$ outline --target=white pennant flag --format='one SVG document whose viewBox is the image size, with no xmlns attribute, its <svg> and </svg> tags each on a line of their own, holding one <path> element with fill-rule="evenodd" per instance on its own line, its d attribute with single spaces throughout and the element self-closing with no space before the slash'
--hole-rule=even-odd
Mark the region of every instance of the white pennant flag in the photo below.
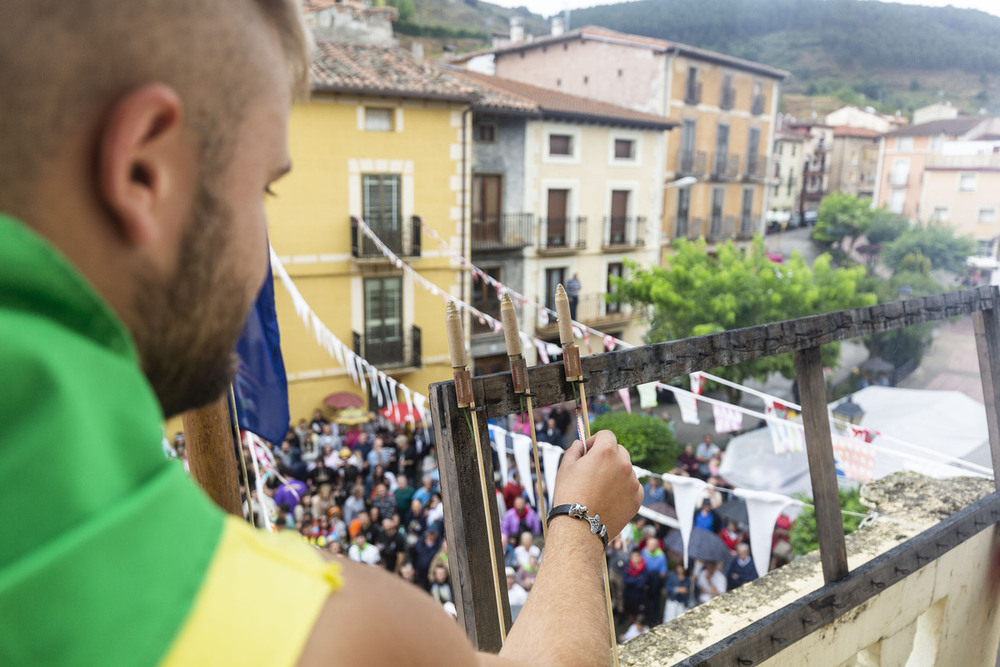
<svg viewBox="0 0 1000 667">
<path fill-rule="evenodd" d="M 387 385 L 387 393 L 389 405 L 393 407 L 395 419 L 399 420 L 399 410 L 397 398 L 397 392 L 398 382 L 390 376 L 385 376 L 385 380 Z"/>
<path fill-rule="evenodd" d="M 546 364 L 550 363 L 550 358 L 546 350 L 546 346 L 544 342 L 540 340 L 536 339 L 533 342 L 538 352 L 539 357 L 542 363 Z"/>
<path fill-rule="evenodd" d="M 548 325 L 549 321 L 549 316 L 547 308 L 543 306 L 539 310 L 539 316 L 538 320 L 540 326 L 544 326 Z"/>
<path fill-rule="evenodd" d="M 733 490 L 733 495 L 746 501 L 748 517 L 751 553 L 758 576 L 763 577 L 768 571 L 770 561 L 773 533 L 776 522 L 783 509 L 789 505 L 802 504 L 793 499 L 773 492 L 757 491 L 737 488 Z"/>
<path fill-rule="evenodd" d="M 498 456 L 501 475 L 501 487 L 508 481 L 508 469 L 507 440 L 509 433 L 505 430 L 490 423 L 488 427 L 491 439 Z"/>
<path fill-rule="evenodd" d="M 408 409 L 408 421 L 411 425 L 415 422 L 413 414 L 414 410 L 413 409 L 412 395 L 410 389 L 405 385 L 401 385 L 405 403 Z"/>
<path fill-rule="evenodd" d="M 695 396 L 688 393 L 679 392 L 675 392 L 675 396 L 681 413 L 681 418 L 684 423 L 691 424 L 700 424 L 700 420 L 698 414 L 698 409 L 697 400 Z"/>
<path fill-rule="evenodd" d="M 555 483 L 560 459 L 564 452 L 560 447 L 547 443 L 539 443 L 542 453 L 542 464 L 545 470 L 546 493 L 548 500 L 548 507 L 552 508 Z M 544 521 L 546 517 L 539 518 Z"/>
<path fill-rule="evenodd" d="M 734 406 L 726 405 L 716 403 L 712 405 L 714 419 L 717 433 L 728 433 L 742 430 L 743 426 L 743 412 Z"/>
<path fill-rule="evenodd" d="M 687 568 L 688 558 L 688 545 L 694 521 L 694 514 L 707 484 L 700 479 L 670 474 L 661 475 L 664 481 L 671 484 L 674 498 L 674 504 L 681 533 L 684 551 L 683 556 L 683 562 Z"/>
<path fill-rule="evenodd" d="M 529 497 L 531 505 L 535 506 L 535 504 L 530 462 L 531 458 L 531 441 L 530 437 L 522 434 L 515 433 L 511 433 L 515 462 L 520 478 L 522 486 L 524 487 Z"/>
<path fill-rule="evenodd" d="M 346 361 L 345 366 L 347 372 L 353 383 L 356 385 L 358 384 L 357 371 L 354 360 L 356 356 L 352 351 L 345 350 Z"/>
</svg>

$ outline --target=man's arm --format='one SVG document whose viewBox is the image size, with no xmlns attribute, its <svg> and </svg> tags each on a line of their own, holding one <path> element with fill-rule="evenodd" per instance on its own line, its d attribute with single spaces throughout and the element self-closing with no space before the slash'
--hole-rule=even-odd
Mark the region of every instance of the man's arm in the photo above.
<svg viewBox="0 0 1000 667">
<path fill-rule="evenodd" d="M 344 562 L 343 588 L 329 597 L 300 658 L 300 665 L 476 665 L 607 666 L 611 660 L 611 643 L 601 574 L 604 551 L 601 539 L 591 533 L 588 522 L 564 516 L 555 519 L 549 527 L 545 555 L 531 592 L 499 655 L 476 654 L 458 627 L 427 594 L 378 568 L 367 568 Z M 610 534 L 618 534 L 640 506 L 643 492 L 632 471 L 628 453 L 607 430 L 591 438 L 586 456 L 579 440 L 566 452 L 557 478 L 554 505 L 579 503 L 587 506 L 591 514 L 599 513 Z M 378 628 L 393 627 L 395 632 L 372 639 Z M 325 630 L 337 626 L 336 634 Z"/>
</svg>

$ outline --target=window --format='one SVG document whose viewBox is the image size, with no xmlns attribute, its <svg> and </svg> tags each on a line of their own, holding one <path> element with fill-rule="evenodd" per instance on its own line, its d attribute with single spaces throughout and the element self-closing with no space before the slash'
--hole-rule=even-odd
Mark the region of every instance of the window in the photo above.
<svg viewBox="0 0 1000 667">
<path fill-rule="evenodd" d="M 897 149 L 901 151 L 913 151 L 913 137 L 906 136 L 902 137 L 897 137 Z"/>
<path fill-rule="evenodd" d="M 691 191 L 689 187 L 678 188 L 678 199 L 676 221 L 675 238 L 687 238 L 688 232 L 690 207 Z"/>
<path fill-rule="evenodd" d="M 549 155 L 556 156 L 571 156 L 573 153 L 573 144 L 571 135 L 557 134 L 551 134 L 549 137 Z"/>
<path fill-rule="evenodd" d="M 788 176 L 787 191 L 787 195 L 791 196 L 793 192 L 794 178 L 794 169 L 790 169 Z"/>
<path fill-rule="evenodd" d="M 950 218 L 950 210 L 948 206 L 934 206 L 931 218 L 931 222 L 940 223 L 947 223 Z"/>
<path fill-rule="evenodd" d="M 608 276 L 606 290 L 607 295 L 617 292 L 617 286 L 613 285 L 613 279 L 623 277 L 624 269 L 624 264 L 616 262 L 608 264 Z M 621 312 L 621 303 L 609 303 L 605 306 L 607 314 L 616 314 Z"/>
<path fill-rule="evenodd" d="M 902 214 L 906 199 L 906 189 L 891 189 L 888 207 L 891 213 Z"/>
<path fill-rule="evenodd" d="M 995 208 L 990 207 L 988 208 L 980 208 L 978 212 L 978 222 L 981 224 L 995 224 L 997 217 Z"/>
<path fill-rule="evenodd" d="M 895 186 L 907 186 L 910 173 L 910 162 L 909 158 L 898 158 L 893 161 L 890 177 L 890 185 Z"/>
<path fill-rule="evenodd" d="M 940 152 L 942 148 L 944 141 L 944 137 L 939 134 L 938 136 L 932 137 L 930 143 L 930 147 L 931 151 L 936 152 Z"/>
<path fill-rule="evenodd" d="M 400 176 L 391 174 L 364 174 L 362 178 L 363 218 L 376 235 L 391 249 L 398 254 L 402 252 L 402 225 Z"/>
<path fill-rule="evenodd" d="M 393 110 L 389 108 L 385 108 L 365 107 L 365 130 L 370 131 L 393 131 Z"/>
<path fill-rule="evenodd" d="M 698 80 L 698 69 L 694 66 L 689 66 L 688 71 L 685 92 L 685 102 L 688 104 L 699 104 L 701 96 L 701 86 Z"/>
<path fill-rule="evenodd" d="M 398 363 L 404 360 L 404 348 L 402 318 L 402 278 L 397 276 L 370 278 L 364 280 L 365 325 L 365 344 L 364 349 L 366 360 L 373 364 Z"/>
<path fill-rule="evenodd" d="M 740 232 L 744 235 L 748 235 L 753 233 L 753 223 L 752 212 L 754 197 L 754 188 L 745 188 L 743 191 L 741 211 Z"/>
<path fill-rule="evenodd" d="M 710 236 L 717 238 L 721 235 L 722 229 L 722 217 L 725 189 L 721 188 L 713 188 L 712 193 L 710 231 Z"/>
<path fill-rule="evenodd" d="M 493 123 L 481 123 L 476 126 L 475 137 L 475 141 L 482 143 L 495 143 L 497 139 L 497 125 Z"/>
<path fill-rule="evenodd" d="M 630 190 L 612 190 L 611 197 L 611 210 L 608 222 L 608 234 L 607 245 L 622 245 L 630 242 L 629 225 L 628 219 Z"/>
<path fill-rule="evenodd" d="M 727 110 L 733 108 L 735 103 L 735 90 L 733 86 L 733 76 L 732 72 L 723 72 L 722 77 L 722 84 L 720 94 L 720 101 L 719 105 L 721 109 Z"/>
<path fill-rule="evenodd" d="M 624 160 L 633 160 L 635 157 L 635 141 L 630 139 L 614 139 L 614 155 L 615 159 Z"/>
<path fill-rule="evenodd" d="M 963 192 L 974 192 L 976 189 L 977 177 L 977 173 L 961 173 L 959 176 L 959 190 Z"/>
</svg>

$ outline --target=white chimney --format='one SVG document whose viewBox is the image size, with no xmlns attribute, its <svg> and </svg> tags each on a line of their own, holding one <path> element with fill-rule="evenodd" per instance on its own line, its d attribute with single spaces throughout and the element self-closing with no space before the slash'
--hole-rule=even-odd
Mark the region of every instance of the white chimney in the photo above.
<svg viewBox="0 0 1000 667">
<path fill-rule="evenodd" d="M 524 41 L 525 31 L 522 17 L 515 16 L 510 18 L 510 39 L 511 43 L 520 43 Z"/>
<path fill-rule="evenodd" d="M 412 57 L 417 61 L 422 61 L 424 58 L 424 46 L 421 42 L 415 41 L 411 44 Z"/>
<path fill-rule="evenodd" d="M 564 21 L 562 15 L 558 15 L 551 18 L 551 36 L 558 36 L 564 34 Z"/>
</svg>

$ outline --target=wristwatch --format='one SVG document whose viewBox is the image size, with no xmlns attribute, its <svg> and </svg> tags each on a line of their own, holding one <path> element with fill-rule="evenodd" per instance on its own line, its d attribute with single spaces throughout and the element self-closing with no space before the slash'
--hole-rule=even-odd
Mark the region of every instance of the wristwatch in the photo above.
<svg viewBox="0 0 1000 667">
<path fill-rule="evenodd" d="M 574 518 L 586 520 L 590 525 L 591 533 L 600 537 L 605 548 L 608 546 L 608 538 L 606 526 L 601 523 L 601 519 L 599 513 L 590 517 L 588 508 L 581 504 L 576 503 L 572 504 L 564 504 L 552 508 L 548 514 L 547 519 L 547 524 L 551 522 L 553 518 L 564 515 Z"/>
</svg>

